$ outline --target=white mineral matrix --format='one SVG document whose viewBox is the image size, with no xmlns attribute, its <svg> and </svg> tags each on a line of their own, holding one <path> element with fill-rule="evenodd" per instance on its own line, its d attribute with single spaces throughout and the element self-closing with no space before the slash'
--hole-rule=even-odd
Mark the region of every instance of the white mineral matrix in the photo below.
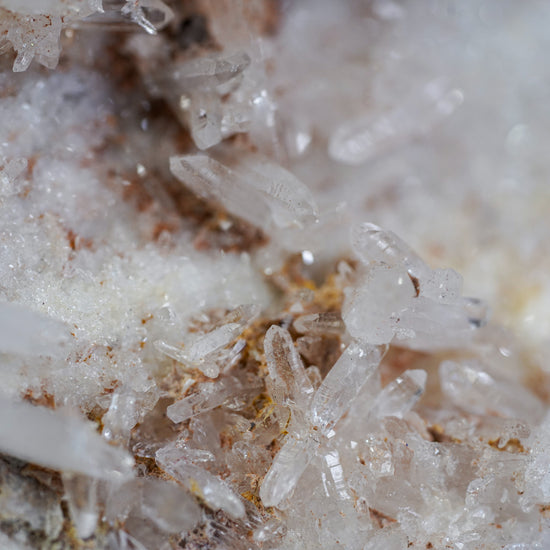
<svg viewBox="0 0 550 550">
<path fill-rule="evenodd" d="M 0 0 L 0 550 L 402 550 L 544 550 L 550 548 L 550 157 L 547 150 L 550 139 L 550 2 L 529 0 Z"/>
</svg>

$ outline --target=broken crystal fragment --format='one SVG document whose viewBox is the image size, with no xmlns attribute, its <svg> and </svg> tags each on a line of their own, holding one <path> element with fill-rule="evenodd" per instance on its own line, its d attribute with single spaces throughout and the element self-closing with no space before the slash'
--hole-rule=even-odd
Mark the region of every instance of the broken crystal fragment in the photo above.
<svg viewBox="0 0 550 550">
<path fill-rule="evenodd" d="M 219 143 L 222 139 L 222 121 L 223 115 L 221 101 L 215 92 L 205 91 L 206 92 L 192 93 L 189 94 L 190 103 L 187 109 L 188 118 L 188 122 L 193 140 L 198 149 L 205 150 Z"/>
<path fill-rule="evenodd" d="M 69 416 L 61 412 L 33 406 L 27 403 L 13 402 L 1 397 L 0 402 L 0 414 L 3 419 L 0 429 L 0 450 L 15 457 L 47 467 L 68 472 L 79 473 L 101 479 L 116 479 L 131 477 L 132 473 L 133 460 L 129 454 L 122 449 L 110 445 L 95 432 L 94 425 L 77 417 Z"/>
<path fill-rule="evenodd" d="M 404 268 L 395 267 L 377 266 L 370 270 L 366 280 L 362 286 L 348 293 L 343 310 L 343 319 L 350 334 L 359 340 L 372 345 L 383 345 L 390 342 L 399 328 L 403 332 L 400 323 L 402 313 L 406 310 L 415 294 L 414 286 Z M 409 334 L 413 336 L 412 330 Z"/>
</svg>

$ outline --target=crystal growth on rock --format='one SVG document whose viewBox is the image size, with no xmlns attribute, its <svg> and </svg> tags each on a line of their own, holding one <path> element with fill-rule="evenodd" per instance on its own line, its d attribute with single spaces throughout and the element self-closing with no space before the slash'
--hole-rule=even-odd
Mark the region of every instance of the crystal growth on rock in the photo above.
<svg viewBox="0 0 550 550">
<path fill-rule="evenodd" d="M 494 548 L 550 548 L 550 376 L 548 367 L 550 302 L 548 108 L 550 7 L 539 1 L 482 3 L 384 0 L 221 1 L 163 2 L 155 0 L 0 0 L 0 357 L 2 365 L 0 452 L 0 548 L 213 549 L 231 550 Z"/>
</svg>

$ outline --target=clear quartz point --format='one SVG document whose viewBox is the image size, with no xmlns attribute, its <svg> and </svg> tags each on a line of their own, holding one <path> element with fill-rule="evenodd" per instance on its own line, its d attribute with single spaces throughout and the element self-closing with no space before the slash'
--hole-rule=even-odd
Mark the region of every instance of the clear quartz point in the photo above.
<svg viewBox="0 0 550 550">
<path fill-rule="evenodd" d="M 379 419 L 388 416 L 394 416 L 400 419 L 413 408 L 424 392 L 427 376 L 426 370 L 418 369 L 409 370 L 389 384 L 380 392 L 375 401 L 372 408 L 371 414 Z"/>
<path fill-rule="evenodd" d="M 161 0 L 127 0 L 121 11 L 124 14 L 130 15 L 133 21 L 140 25 L 148 34 L 156 34 L 158 30 L 167 25 L 174 16 L 172 10 Z"/>
<path fill-rule="evenodd" d="M 179 89 L 187 91 L 198 90 L 212 90 L 221 85 L 237 77 L 249 66 L 251 61 L 249 56 L 244 52 L 236 52 L 235 54 L 204 57 L 190 60 L 177 66 L 172 73 L 171 78 L 174 83 Z"/>
<path fill-rule="evenodd" d="M 356 344 L 350 344 L 342 355 L 329 372 L 316 392 L 312 400 L 310 412 L 312 424 L 317 427 L 323 434 L 331 430 L 342 416 L 349 408 L 353 400 L 361 391 L 364 385 L 369 383 L 369 379 L 376 371 L 383 354 L 380 348 L 375 347 L 365 348 Z"/>
<path fill-rule="evenodd" d="M 277 403 L 286 406 L 294 406 L 305 409 L 313 393 L 313 387 L 306 373 L 305 369 L 288 331 L 273 324 L 265 335 L 264 346 L 269 375 L 269 383 L 273 397 Z"/>
<path fill-rule="evenodd" d="M 311 438 L 300 439 L 291 434 L 285 441 L 283 446 L 276 456 L 269 470 L 262 483 L 260 490 L 260 497 L 264 506 L 277 506 L 292 493 L 298 481 L 311 460 L 316 446 L 315 442 Z"/>
<path fill-rule="evenodd" d="M 243 385 L 236 377 L 228 376 L 212 382 L 206 382 L 199 384 L 198 391 L 174 403 L 167 408 L 167 415 L 173 422 L 178 423 L 213 409 L 221 405 L 229 399 L 242 393 L 243 389 Z"/>
<path fill-rule="evenodd" d="M 162 340 L 155 341 L 154 345 L 162 353 L 191 368 L 196 368 L 200 370 L 207 376 L 213 378 L 218 377 L 220 366 L 228 366 L 238 357 L 244 346 L 244 341 L 237 341 L 233 347 L 229 347 L 242 333 L 245 329 L 257 316 L 260 310 L 258 306 L 249 304 L 240 306 L 231 311 L 220 321 L 219 326 L 200 336 L 190 343 L 187 347 L 173 346 Z"/>
<path fill-rule="evenodd" d="M 345 331 L 345 326 L 339 313 L 335 312 L 325 312 L 321 313 L 317 313 L 299 316 L 293 323 L 294 329 L 302 334 L 314 335 L 341 334 Z"/>
<path fill-rule="evenodd" d="M 241 518 L 245 516 L 245 507 L 240 497 L 232 491 L 228 485 L 217 477 L 201 467 L 193 464 L 187 459 L 181 449 L 169 447 L 158 450 L 155 457 L 159 465 L 168 473 L 183 484 L 187 489 L 203 500 L 210 507 L 215 510 L 221 509 L 233 518 Z"/>
<path fill-rule="evenodd" d="M 317 218 L 318 210 L 312 195 L 308 188 L 289 172 L 267 159 L 257 155 L 244 156 L 234 165 L 230 167 L 204 154 L 170 157 L 170 169 L 175 176 L 194 192 L 205 199 L 217 201 L 229 211 L 253 224 L 266 229 L 273 223 L 278 227 L 303 226 L 313 223 Z"/>
<path fill-rule="evenodd" d="M 108 444 L 96 431 L 93 424 L 76 416 L 70 416 L 59 410 L 52 410 L 21 402 L 14 402 L 4 398 L 0 398 L 0 411 L 3 421 L 0 426 L 0 450 L 17 458 L 62 471 L 78 473 L 101 479 L 121 479 L 132 476 L 133 458 L 124 450 Z"/>
<path fill-rule="evenodd" d="M 374 263 L 387 265 L 391 267 L 404 266 L 409 273 L 414 277 L 421 279 L 428 278 L 431 274 L 431 270 L 417 254 L 401 239 L 391 231 L 386 231 L 374 224 L 370 223 L 363 223 L 352 227 L 351 233 L 351 240 L 353 248 L 355 252 L 362 262 L 367 264 Z"/>
</svg>

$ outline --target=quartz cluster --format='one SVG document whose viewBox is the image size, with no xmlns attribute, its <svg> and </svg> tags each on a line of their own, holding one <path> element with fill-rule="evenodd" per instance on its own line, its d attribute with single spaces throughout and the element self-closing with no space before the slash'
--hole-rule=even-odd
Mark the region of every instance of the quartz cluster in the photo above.
<svg viewBox="0 0 550 550">
<path fill-rule="evenodd" d="M 550 123 L 547 97 L 550 8 L 542 2 L 485 1 L 315 0 L 0 0 L 0 547 L 7 550 L 92 548 L 113 550 L 298 549 L 400 550 L 405 548 L 532 550 L 550 548 L 550 325 L 548 143 Z"/>
</svg>

